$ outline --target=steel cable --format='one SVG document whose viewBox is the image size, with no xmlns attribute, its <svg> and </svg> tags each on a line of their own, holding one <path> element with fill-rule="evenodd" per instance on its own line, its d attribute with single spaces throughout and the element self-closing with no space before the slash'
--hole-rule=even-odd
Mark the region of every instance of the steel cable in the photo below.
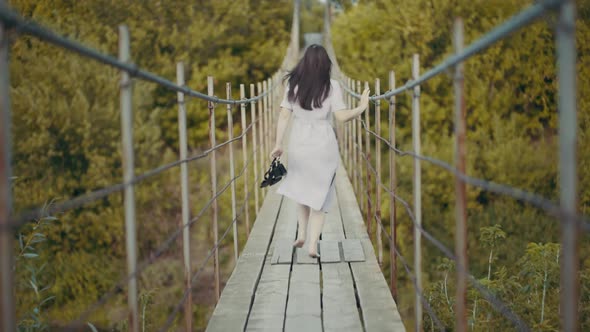
<svg viewBox="0 0 590 332">
<path fill-rule="evenodd" d="M 402 156 L 408 156 L 425 161 L 434 165 L 440 167 L 456 176 L 464 182 L 473 186 L 498 194 L 511 197 L 517 200 L 525 202 L 537 207 L 545 211 L 549 214 L 557 218 L 572 218 L 578 221 L 581 227 L 585 231 L 590 232 L 590 218 L 583 215 L 572 215 L 568 211 L 564 211 L 561 207 L 550 200 L 530 192 L 524 190 L 478 178 L 472 177 L 461 172 L 448 163 L 438 159 L 427 156 L 415 154 L 414 152 L 401 150 L 391 145 L 388 140 L 377 134 L 373 131 L 367 128 L 365 120 L 360 119 L 365 131 L 368 131 L 371 135 L 380 140 L 390 149 Z"/>
<path fill-rule="evenodd" d="M 213 201 L 221 195 L 228 188 L 230 184 L 243 175 L 244 172 L 250 163 L 254 154 L 258 152 L 258 147 L 253 150 L 243 167 L 240 173 L 229 181 L 215 196 L 210 199 L 200 211 L 197 216 L 189 221 L 189 223 L 180 227 L 164 241 L 156 251 L 150 257 L 139 264 L 137 270 L 123 278 L 108 292 L 103 295 L 100 300 L 96 302 L 93 306 L 86 310 L 72 325 L 76 326 L 81 324 L 88 319 L 91 313 L 107 302 L 111 298 L 115 295 L 118 290 L 122 289 L 127 282 L 133 278 L 135 278 L 149 266 L 155 262 L 169 247 L 180 235 L 185 228 L 193 225 L 211 205 Z M 249 192 L 247 196 L 249 198 Z"/>
<path fill-rule="evenodd" d="M 0 20 L 10 27 L 18 29 L 18 31 L 38 38 L 47 42 L 79 54 L 80 55 L 92 59 L 109 66 L 128 72 L 131 76 L 160 85 L 172 91 L 184 93 L 185 95 L 220 104 L 241 104 L 256 101 L 266 96 L 271 90 L 266 91 L 255 97 L 237 100 L 229 99 L 224 99 L 209 95 L 193 90 L 186 86 L 180 86 L 169 80 L 147 71 L 140 68 L 137 65 L 120 61 L 114 57 L 102 53 L 89 47 L 59 35 L 52 31 L 31 20 L 27 20 L 4 5 L 0 3 Z"/>
<path fill-rule="evenodd" d="M 253 125 L 261 119 L 257 119 L 248 126 L 244 132 L 232 139 L 224 142 L 186 159 L 173 162 L 153 169 L 136 177 L 131 181 L 127 183 L 121 183 L 91 192 L 82 196 L 79 196 L 64 202 L 53 205 L 49 208 L 39 208 L 24 212 L 12 219 L 8 226 L 10 228 L 17 229 L 32 220 L 78 208 L 112 194 L 123 190 L 129 186 L 132 186 L 140 182 L 186 162 L 186 163 L 206 157 L 213 151 L 217 150 L 226 145 L 238 140 L 250 131 Z"/>
</svg>

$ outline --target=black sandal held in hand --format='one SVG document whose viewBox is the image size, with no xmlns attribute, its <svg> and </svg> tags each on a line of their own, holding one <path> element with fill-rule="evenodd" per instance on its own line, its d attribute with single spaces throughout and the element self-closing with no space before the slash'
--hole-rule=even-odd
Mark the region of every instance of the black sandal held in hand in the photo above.
<svg viewBox="0 0 590 332">
<path fill-rule="evenodd" d="M 269 170 L 265 174 L 264 179 L 260 185 L 261 188 L 268 186 L 271 186 L 277 183 L 281 180 L 283 176 L 287 174 L 287 171 L 283 164 L 280 161 L 278 157 L 275 157 L 271 163 Z"/>
</svg>

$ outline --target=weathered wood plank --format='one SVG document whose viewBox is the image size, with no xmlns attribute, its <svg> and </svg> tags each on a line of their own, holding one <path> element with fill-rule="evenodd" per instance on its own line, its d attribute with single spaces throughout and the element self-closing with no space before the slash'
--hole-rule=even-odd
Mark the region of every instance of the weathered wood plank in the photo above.
<svg viewBox="0 0 590 332">
<path fill-rule="evenodd" d="M 320 276 L 319 265 L 293 265 L 290 282 L 285 325 L 285 331 L 293 331 L 297 332 L 301 331 L 318 332 L 322 332 L 320 282 Z"/>
<path fill-rule="evenodd" d="M 351 272 L 349 264 L 345 262 L 322 265 L 322 282 L 323 288 L 322 292 L 324 332 L 329 332 L 352 331 L 362 331 L 362 323 L 357 306 Z M 345 239 L 344 235 L 338 199 L 336 199 L 334 206 L 327 216 L 322 237 L 326 241 L 339 241 Z"/>
<path fill-rule="evenodd" d="M 379 268 L 372 245 L 368 236 L 359 207 L 350 182 L 344 175 L 344 171 L 341 166 L 339 174 L 336 179 L 337 183 L 337 192 L 339 199 L 343 224 L 347 238 L 355 238 L 360 239 L 367 259 L 363 262 L 351 262 L 350 264 L 356 286 L 363 317 L 363 323 L 367 332 L 378 331 L 405 331 L 405 328 L 384 277 Z"/>
<path fill-rule="evenodd" d="M 254 300 L 248 321 L 246 327 L 246 331 L 277 331 L 283 328 L 288 290 L 289 277 L 291 266 L 287 264 L 270 264 L 272 255 L 268 254 L 255 294 Z M 275 230 L 275 234 L 282 234 L 286 237 L 285 231 L 288 227 L 288 221 L 296 217 L 294 203 L 288 199 L 284 199 L 279 214 Z M 271 248 L 276 248 L 277 241 L 287 239 L 284 237 L 279 238 L 275 236 L 272 241 Z M 292 238 L 286 240 L 289 242 L 294 241 L 295 235 L 293 231 Z"/>
<path fill-rule="evenodd" d="M 234 331 L 243 330 L 247 320 L 251 302 L 269 247 L 272 231 L 275 226 L 282 200 L 282 196 L 269 193 L 260 210 L 253 227 L 251 233 L 234 270 L 224 288 L 219 301 L 209 321 L 206 331 Z"/>
<path fill-rule="evenodd" d="M 308 251 L 305 247 L 301 248 L 297 248 L 296 253 L 297 258 L 296 259 L 297 265 L 300 264 L 318 264 L 318 260 L 317 258 L 313 258 L 309 256 Z"/>
<path fill-rule="evenodd" d="M 333 263 L 341 261 L 340 252 L 339 241 L 323 240 L 319 242 L 320 250 L 321 255 L 320 258 L 321 263 Z"/>
<path fill-rule="evenodd" d="M 360 262 L 365 261 L 365 256 L 362 245 L 359 239 L 346 239 L 341 242 L 343 251 L 344 260 L 347 262 Z"/>
<path fill-rule="evenodd" d="M 274 246 L 274 251 L 273 256 L 271 262 L 273 264 L 291 264 L 293 255 L 293 245 L 291 239 L 282 237 L 284 238 L 278 238 Z"/>
</svg>

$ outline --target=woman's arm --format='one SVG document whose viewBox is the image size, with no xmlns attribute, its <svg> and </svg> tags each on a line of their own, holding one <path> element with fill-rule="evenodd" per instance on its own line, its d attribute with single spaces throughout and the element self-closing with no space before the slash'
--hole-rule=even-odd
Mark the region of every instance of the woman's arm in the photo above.
<svg viewBox="0 0 590 332">
<path fill-rule="evenodd" d="M 271 153 L 271 158 L 277 157 L 281 155 L 283 151 L 282 147 L 285 131 L 291 116 L 292 111 L 281 106 L 281 110 L 278 118 L 275 145 Z"/>
<path fill-rule="evenodd" d="M 370 89 L 365 89 L 361 97 L 360 101 L 359 106 L 353 109 L 342 110 L 333 112 L 335 119 L 342 122 L 346 122 L 351 120 L 355 118 L 361 114 L 367 109 L 369 100 L 369 95 Z"/>
</svg>

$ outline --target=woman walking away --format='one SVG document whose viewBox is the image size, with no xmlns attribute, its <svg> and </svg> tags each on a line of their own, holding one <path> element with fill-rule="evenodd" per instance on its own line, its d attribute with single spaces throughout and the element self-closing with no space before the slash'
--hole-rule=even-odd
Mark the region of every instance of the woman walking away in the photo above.
<svg viewBox="0 0 590 332">
<path fill-rule="evenodd" d="M 271 158 L 282 156 L 283 150 L 283 136 L 290 118 L 293 114 L 293 122 L 288 144 L 288 174 L 278 188 L 277 193 L 288 197 L 297 203 L 298 224 L 299 224 L 297 239 L 293 245 L 300 248 L 304 245 L 308 223 L 310 232 L 308 248 L 309 256 L 318 258 L 317 243 L 323 227 L 325 216 L 335 196 L 335 175 L 340 159 L 335 131 L 329 121 L 331 111 L 337 121 L 346 122 L 360 115 L 368 107 L 369 88 L 363 92 L 359 106 L 353 109 L 346 109 L 340 85 L 337 81 L 330 78 L 331 68 L 331 61 L 326 51 L 322 46 L 313 44 L 307 48 L 303 57 L 291 72 L 284 77 L 288 82 L 283 100 L 280 105 L 281 109 L 277 125 L 277 132 L 275 146 L 271 153 Z"/>
</svg>

